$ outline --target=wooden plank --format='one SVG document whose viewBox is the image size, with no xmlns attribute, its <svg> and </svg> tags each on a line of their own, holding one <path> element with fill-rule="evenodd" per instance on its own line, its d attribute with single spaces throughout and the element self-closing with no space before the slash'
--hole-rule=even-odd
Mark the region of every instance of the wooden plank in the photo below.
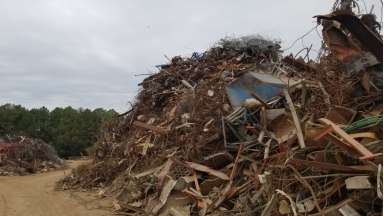
<svg viewBox="0 0 384 216">
<path fill-rule="evenodd" d="M 303 134 L 301 127 L 300 120 L 299 122 L 298 116 L 295 109 L 294 105 L 290 96 L 287 89 L 285 89 L 284 92 L 285 97 L 292 115 L 297 132 L 298 141 L 299 141 L 300 148 L 304 148 L 306 147 Z"/>
<path fill-rule="evenodd" d="M 350 134 L 351 137 L 355 139 L 358 138 L 368 138 L 377 140 L 378 138 L 376 134 L 377 133 L 371 132 L 362 132 L 358 133 Z"/>
<path fill-rule="evenodd" d="M 365 158 L 370 158 L 374 157 L 374 154 L 371 152 L 364 146 L 358 142 L 352 137 L 343 130 L 338 126 L 328 119 L 322 118 L 318 120 L 323 123 L 332 127 L 334 132 L 335 133 L 339 136 L 345 141 L 350 144 L 353 148 Z"/>
</svg>

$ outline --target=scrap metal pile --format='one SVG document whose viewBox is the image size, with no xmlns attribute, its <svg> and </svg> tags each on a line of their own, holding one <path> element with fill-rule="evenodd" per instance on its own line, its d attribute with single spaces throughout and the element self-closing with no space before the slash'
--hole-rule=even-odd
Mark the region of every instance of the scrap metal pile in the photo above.
<svg viewBox="0 0 384 216">
<path fill-rule="evenodd" d="M 7 138 L 0 140 L 0 176 L 15 175 L 24 175 L 39 172 L 45 172 L 53 169 L 57 169 L 63 167 L 63 161 L 57 156 L 56 152 L 53 147 L 43 141 L 39 139 L 28 138 L 20 136 L 20 137 Z"/>
<path fill-rule="evenodd" d="M 279 43 L 254 36 L 237 39 L 224 39 L 215 47 L 202 54 L 195 53 L 189 58 L 174 57 L 169 64 L 159 66 L 161 71 L 148 77 L 140 84 L 142 88 L 131 110 L 109 124 L 100 136 L 93 163 L 75 170 L 72 174 L 61 181 L 63 188 L 101 188 L 100 195 L 115 197 L 114 207 L 124 215 L 331 215 L 382 215 L 382 87 L 382 40 L 376 29 L 377 25 L 370 25 L 363 17 L 359 18 L 349 11 L 337 10 L 329 15 L 316 17 L 323 27 L 324 51 L 318 62 L 308 61 L 290 56 L 282 58 Z"/>
</svg>

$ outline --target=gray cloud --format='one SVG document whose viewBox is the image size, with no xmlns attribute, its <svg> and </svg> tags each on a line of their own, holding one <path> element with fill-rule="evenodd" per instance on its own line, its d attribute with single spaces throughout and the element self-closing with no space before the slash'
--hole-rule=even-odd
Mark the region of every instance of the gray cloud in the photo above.
<svg viewBox="0 0 384 216">
<path fill-rule="evenodd" d="M 225 36 L 238 36 L 250 34 L 260 34 L 270 38 L 283 40 L 282 47 L 287 47 L 294 40 L 315 25 L 312 15 L 328 13 L 332 3 L 322 0 L 280 0 L 262 1 L 247 0 L 235 2 L 228 0 L 202 1 L 204 0 L 187 1 L 165 0 L 166 1 L 120 0 L 109 1 L 102 0 L 0 0 L 0 75 L 1 79 L 0 92 L 0 103 L 15 103 L 30 107 L 46 106 L 50 108 L 61 106 L 85 107 L 94 108 L 98 107 L 111 108 L 123 111 L 128 107 L 127 102 L 133 99 L 137 91 L 137 83 L 143 78 L 133 75 L 155 71 L 154 65 L 166 62 L 165 56 L 188 55 L 195 51 L 202 51 L 210 47 L 219 39 Z M 321 40 L 315 31 L 303 39 L 306 45 L 313 43 L 316 51 Z M 301 42 L 292 48 L 292 52 L 299 50 L 302 46 Z"/>
</svg>

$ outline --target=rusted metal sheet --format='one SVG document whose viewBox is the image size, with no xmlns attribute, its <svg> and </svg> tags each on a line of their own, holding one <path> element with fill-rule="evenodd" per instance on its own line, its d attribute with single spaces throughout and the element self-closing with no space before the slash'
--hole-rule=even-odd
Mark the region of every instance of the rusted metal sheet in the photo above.
<svg viewBox="0 0 384 216">
<path fill-rule="evenodd" d="M 332 14 L 328 15 L 322 15 L 316 16 L 318 19 L 333 20 L 340 22 L 344 27 L 348 29 L 357 40 L 369 51 L 381 62 L 383 61 L 383 43 L 381 38 L 364 24 L 359 18 L 353 15 L 349 14 Z"/>
<path fill-rule="evenodd" d="M 352 59 L 359 55 L 359 53 L 363 51 L 345 35 L 342 31 L 342 30 L 334 26 L 330 23 L 323 23 L 324 28 L 323 31 L 323 35 L 324 41 L 332 52 L 333 52 L 338 60 L 344 63 L 349 62 L 351 58 Z"/>
<path fill-rule="evenodd" d="M 340 106 L 334 106 L 327 112 L 326 117 L 328 119 L 337 124 L 341 124 L 346 125 L 352 123 L 352 122 L 355 117 L 357 113 L 355 110 L 346 107 Z"/>
</svg>

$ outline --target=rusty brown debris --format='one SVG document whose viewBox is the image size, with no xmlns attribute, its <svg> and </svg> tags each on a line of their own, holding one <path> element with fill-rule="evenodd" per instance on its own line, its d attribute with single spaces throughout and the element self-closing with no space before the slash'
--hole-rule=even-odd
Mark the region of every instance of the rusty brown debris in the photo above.
<svg viewBox="0 0 384 216">
<path fill-rule="evenodd" d="M 377 51 L 382 49 L 381 36 L 359 16 L 339 8 L 347 8 L 344 1 L 332 14 L 318 17 L 323 29 L 325 47 L 318 61 L 308 60 L 290 55 L 283 58 L 279 43 L 254 36 L 221 40 L 218 45 L 203 53 L 195 53 L 189 58 L 175 57 L 167 64 L 159 66 L 159 72 L 146 77 L 140 84 L 141 88 L 131 111 L 118 117 L 106 125 L 95 148 L 94 163 L 76 170 L 59 183 L 64 188 L 103 189 L 106 195 L 115 197 L 116 214 L 133 215 L 346 215 L 352 212 L 359 215 L 382 215 L 382 57 Z M 375 39 L 371 42 L 365 35 Z M 358 29 L 366 31 L 358 33 Z"/>
</svg>

